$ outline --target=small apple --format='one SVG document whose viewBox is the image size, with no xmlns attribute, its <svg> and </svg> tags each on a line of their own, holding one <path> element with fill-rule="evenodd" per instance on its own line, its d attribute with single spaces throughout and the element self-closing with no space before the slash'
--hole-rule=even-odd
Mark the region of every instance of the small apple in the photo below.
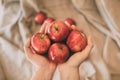
<svg viewBox="0 0 120 80">
<path fill-rule="evenodd" d="M 74 29 L 75 26 L 71 26 L 74 25 L 75 25 L 75 24 L 74 20 L 70 18 L 66 18 L 64 21 L 64 23 L 68 26 L 70 30 Z"/>
<path fill-rule="evenodd" d="M 70 26 L 75 24 L 74 20 L 70 18 L 66 18 L 64 21 L 65 24 Z"/>
<path fill-rule="evenodd" d="M 54 21 L 54 19 L 49 17 L 50 18 L 47 18 L 41 26 L 40 31 L 39 32 L 43 33 L 47 33 L 47 29 L 49 29 L 47 27 L 50 23 Z"/>
<path fill-rule="evenodd" d="M 48 52 L 49 58 L 50 60 L 56 63 L 62 63 L 66 61 L 69 56 L 69 51 L 68 47 L 64 44 L 60 43 L 55 43 L 51 45 Z"/>
<path fill-rule="evenodd" d="M 35 52 L 39 54 L 43 54 L 47 51 L 49 47 L 51 42 L 50 41 L 50 40 L 46 34 L 42 33 L 37 33 L 33 35 L 31 39 L 31 44 L 32 48 Z"/>
<path fill-rule="evenodd" d="M 48 32 L 48 36 L 49 36 L 51 40 L 55 42 L 62 41 L 65 39 L 67 38 L 65 37 L 67 37 L 69 33 L 69 29 L 66 24 L 63 23 L 65 22 L 59 21 L 53 21 L 49 26 Z"/>
<path fill-rule="evenodd" d="M 50 17 L 48 17 L 44 22 L 44 23 L 48 23 L 54 21 L 54 19 Z"/>
<path fill-rule="evenodd" d="M 87 40 L 85 34 L 83 32 L 76 30 L 72 30 L 74 31 L 71 31 L 67 39 L 67 42 L 66 42 L 68 46 L 71 50 L 72 52 L 76 52 L 81 51 L 85 48 L 87 44 Z"/>
<path fill-rule="evenodd" d="M 39 24 L 42 24 L 46 18 L 46 15 L 42 12 L 38 13 L 35 15 L 35 22 Z"/>
</svg>

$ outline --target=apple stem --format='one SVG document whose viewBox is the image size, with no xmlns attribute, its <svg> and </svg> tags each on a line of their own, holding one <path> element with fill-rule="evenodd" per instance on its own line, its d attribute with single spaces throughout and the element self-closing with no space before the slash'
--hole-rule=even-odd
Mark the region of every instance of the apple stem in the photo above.
<svg viewBox="0 0 120 80">
<path fill-rule="evenodd" d="M 55 30 L 58 31 L 59 30 L 57 26 L 54 26 Z"/>
<path fill-rule="evenodd" d="M 40 35 L 42 36 L 38 35 L 39 40 L 40 39 L 44 39 L 45 35 Z"/>
<path fill-rule="evenodd" d="M 64 47 L 60 46 L 60 49 L 63 50 L 63 48 Z"/>
</svg>

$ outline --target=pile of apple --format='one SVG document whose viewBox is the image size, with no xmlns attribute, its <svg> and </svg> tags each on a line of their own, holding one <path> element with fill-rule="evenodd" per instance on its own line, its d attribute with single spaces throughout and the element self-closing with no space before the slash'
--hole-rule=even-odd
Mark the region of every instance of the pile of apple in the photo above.
<svg viewBox="0 0 120 80">
<path fill-rule="evenodd" d="M 63 21 L 54 20 L 53 18 L 47 18 L 45 14 L 43 13 L 38 13 L 35 17 L 35 21 L 40 24 L 42 24 L 39 32 L 33 35 L 31 39 L 31 44 L 32 50 L 36 52 L 38 54 L 42 54 L 40 55 L 47 54 L 49 59 L 50 60 L 56 63 L 62 63 L 66 61 L 70 56 L 71 53 L 75 53 L 81 51 L 85 48 L 87 44 L 87 40 L 85 34 L 77 29 L 77 27 L 75 27 L 75 25 L 74 21 L 70 18 L 68 18 Z"/>
</svg>

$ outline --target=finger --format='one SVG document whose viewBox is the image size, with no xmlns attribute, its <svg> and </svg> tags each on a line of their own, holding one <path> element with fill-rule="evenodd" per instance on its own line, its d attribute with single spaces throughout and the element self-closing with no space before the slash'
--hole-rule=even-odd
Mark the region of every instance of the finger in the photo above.
<svg viewBox="0 0 120 80">
<path fill-rule="evenodd" d="M 93 46 L 92 41 L 90 35 L 87 40 L 89 41 L 87 41 L 88 43 L 88 44 L 85 49 L 81 52 L 74 53 L 74 55 L 72 55 L 68 61 L 69 61 L 71 65 L 75 66 L 78 66 L 88 57 Z M 73 64 L 71 64 L 71 63 L 72 63 Z"/>
<path fill-rule="evenodd" d="M 46 26 L 45 31 L 45 35 L 47 33 L 50 26 L 50 24 L 49 22 Z"/>
<path fill-rule="evenodd" d="M 40 29 L 40 33 L 41 32 L 46 34 L 46 32 L 48 28 L 47 29 L 48 24 L 49 24 L 54 21 L 54 19 L 49 17 L 49 18 L 46 19 L 42 25 Z"/>
<path fill-rule="evenodd" d="M 91 36 L 88 36 L 87 41 L 88 45 L 86 47 L 81 53 L 84 53 L 85 55 L 89 55 L 90 52 L 93 47 L 92 39 Z"/>
<path fill-rule="evenodd" d="M 44 33 L 45 33 L 46 25 L 46 23 L 43 23 L 41 27 L 39 32 Z"/>
<path fill-rule="evenodd" d="M 71 25 L 70 28 L 73 30 L 77 30 L 77 27 L 75 25 Z"/>
<path fill-rule="evenodd" d="M 29 38 L 26 43 L 24 47 L 24 49 L 26 57 L 30 59 L 31 58 L 33 54 L 31 49 L 30 48 L 30 38 Z"/>
</svg>

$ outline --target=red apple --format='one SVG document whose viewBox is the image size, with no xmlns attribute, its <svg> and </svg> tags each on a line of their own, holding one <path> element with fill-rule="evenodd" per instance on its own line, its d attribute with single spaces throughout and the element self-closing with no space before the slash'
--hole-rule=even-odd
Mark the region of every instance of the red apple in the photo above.
<svg viewBox="0 0 120 80">
<path fill-rule="evenodd" d="M 45 19 L 46 19 L 46 15 L 44 13 L 40 12 L 41 13 L 37 13 L 35 16 L 35 22 L 39 24 L 42 24 Z"/>
<path fill-rule="evenodd" d="M 66 18 L 64 21 L 65 24 L 70 26 L 75 24 L 74 20 L 70 18 Z"/>
<path fill-rule="evenodd" d="M 74 25 L 75 25 L 75 24 L 74 20 L 70 18 L 66 18 L 64 21 L 64 23 L 68 26 L 70 30 L 74 29 L 75 26 L 71 26 Z"/>
<path fill-rule="evenodd" d="M 69 56 L 69 51 L 68 47 L 64 44 L 60 43 L 55 43 L 51 45 L 48 52 L 49 58 L 50 60 L 56 63 L 62 63 L 66 61 Z"/>
<path fill-rule="evenodd" d="M 61 41 L 65 39 L 68 35 L 69 33 L 69 28 L 65 25 L 67 24 L 63 24 L 65 23 L 61 21 L 55 21 L 53 22 L 49 25 L 48 34 L 51 40 L 53 40 L 55 42 Z"/>
<path fill-rule="evenodd" d="M 47 26 L 52 22 L 53 22 L 54 19 L 52 18 L 47 18 L 41 26 L 40 31 L 42 33 L 47 33 L 47 28 L 48 30 Z"/>
<path fill-rule="evenodd" d="M 31 39 L 31 45 L 34 51 L 39 54 L 43 54 L 47 51 L 49 47 L 51 42 L 50 41 L 50 40 L 46 34 L 42 33 L 37 33 L 33 35 Z"/>
<path fill-rule="evenodd" d="M 50 17 L 48 17 L 44 22 L 44 23 L 48 23 L 54 21 L 54 19 Z"/>
<path fill-rule="evenodd" d="M 74 31 L 71 31 L 68 37 L 67 42 L 66 42 L 68 46 L 71 50 L 72 52 L 76 52 L 81 51 L 85 48 L 87 44 L 87 40 L 85 34 L 83 32 L 76 30 L 72 30 Z"/>
</svg>

